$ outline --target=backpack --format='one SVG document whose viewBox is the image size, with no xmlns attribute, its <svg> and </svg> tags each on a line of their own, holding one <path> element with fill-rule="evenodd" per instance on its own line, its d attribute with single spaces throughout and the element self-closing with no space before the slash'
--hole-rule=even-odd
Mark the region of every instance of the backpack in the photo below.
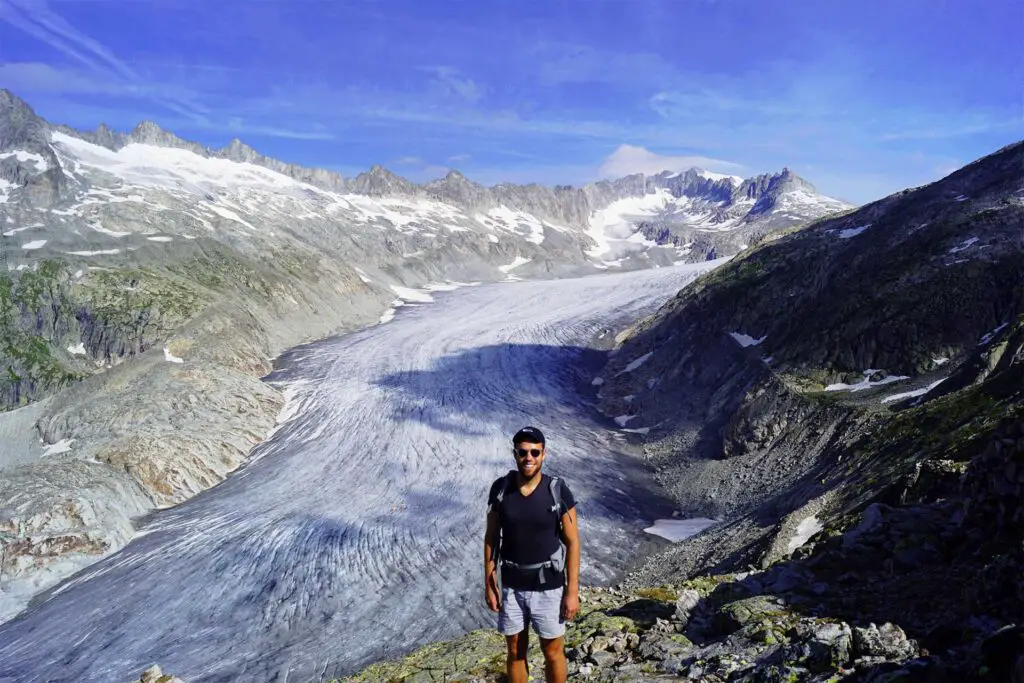
<svg viewBox="0 0 1024 683">
<path fill-rule="evenodd" d="M 539 584 L 545 585 L 548 573 L 555 576 L 561 575 L 565 568 L 566 550 L 560 536 L 563 530 L 562 517 L 564 513 L 561 494 L 561 479 L 553 475 L 550 479 L 549 487 L 554 503 L 550 511 L 555 513 L 559 534 L 558 548 L 547 561 L 541 563 L 524 565 L 515 563 L 509 560 L 500 558 L 500 552 L 501 540 L 500 536 L 494 550 L 494 560 L 504 567 L 519 571 L 537 571 L 539 576 Z M 502 486 L 498 490 L 494 507 L 501 515 L 501 505 L 507 492 L 516 484 L 516 470 L 510 470 L 505 476 Z"/>
</svg>

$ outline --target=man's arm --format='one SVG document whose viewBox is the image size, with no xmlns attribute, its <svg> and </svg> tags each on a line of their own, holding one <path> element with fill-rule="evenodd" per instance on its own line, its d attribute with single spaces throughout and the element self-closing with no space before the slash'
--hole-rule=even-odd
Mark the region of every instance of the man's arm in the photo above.
<svg viewBox="0 0 1024 683">
<path fill-rule="evenodd" d="M 500 593 L 498 585 L 497 566 L 495 559 L 495 551 L 499 541 L 500 529 L 498 515 L 496 510 L 489 510 L 487 515 L 484 542 L 484 564 L 485 594 L 488 605 L 495 612 L 500 605 Z"/>
<path fill-rule="evenodd" d="M 576 507 L 574 506 L 562 515 L 562 540 L 566 547 L 566 563 L 565 618 L 570 619 L 574 618 L 578 608 L 580 553 L 580 546 L 577 523 Z"/>
</svg>

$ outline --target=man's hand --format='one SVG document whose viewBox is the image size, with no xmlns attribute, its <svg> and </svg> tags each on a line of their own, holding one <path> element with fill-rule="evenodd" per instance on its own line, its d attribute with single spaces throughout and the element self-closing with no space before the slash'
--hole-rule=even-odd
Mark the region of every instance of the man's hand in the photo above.
<svg viewBox="0 0 1024 683">
<path fill-rule="evenodd" d="M 485 594 L 486 602 L 490 610 L 494 612 L 500 611 L 501 603 L 500 594 L 496 580 L 496 574 L 488 574 L 485 579 Z"/>
<path fill-rule="evenodd" d="M 578 612 L 579 608 L 579 600 L 577 591 L 566 589 L 563 594 L 561 608 L 562 617 L 567 621 L 574 619 Z"/>
<path fill-rule="evenodd" d="M 489 584 L 486 587 L 486 601 L 489 608 L 492 612 L 498 612 L 500 608 L 500 597 L 497 591 Z"/>
</svg>

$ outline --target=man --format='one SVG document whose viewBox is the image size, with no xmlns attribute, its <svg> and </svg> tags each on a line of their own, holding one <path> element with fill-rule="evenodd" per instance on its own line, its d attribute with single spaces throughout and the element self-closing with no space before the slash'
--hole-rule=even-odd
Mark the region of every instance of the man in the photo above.
<svg viewBox="0 0 1024 683">
<path fill-rule="evenodd" d="M 498 628 L 506 637 L 508 683 L 526 683 L 528 679 L 527 655 L 530 624 L 539 636 L 545 661 L 546 683 L 565 683 L 567 674 L 564 643 L 565 621 L 573 619 L 578 610 L 580 548 L 574 496 L 561 479 L 556 482 L 559 505 L 552 490 L 552 478 L 541 473 L 546 451 L 544 435 L 536 427 L 525 427 L 513 436 L 513 454 L 517 468 L 494 482 L 490 490 L 484 546 L 485 595 L 488 608 L 498 613 Z"/>
</svg>

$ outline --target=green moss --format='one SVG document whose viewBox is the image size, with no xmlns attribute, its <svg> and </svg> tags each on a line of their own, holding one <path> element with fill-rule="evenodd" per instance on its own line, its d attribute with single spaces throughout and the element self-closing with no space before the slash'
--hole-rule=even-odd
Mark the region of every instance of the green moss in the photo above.
<svg viewBox="0 0 1024 683">
<path fill-rule="evenodd" d="M 7 274 L 0 274 L 0 332 L 4 339 L 8 337 L 13 326 L 14 322 L 14 280 Z"/>
<path fill-rule="evenodd" d="M 17 405 L 24 405 L 41 391 L 57 390 L 73 382 L 83 379 L 86 375 L 66 369 L 57 358 L 53 356 L 49 342 L 43 337 L 16 330 L 6 336 L 0 349 L 6 364 L 0 383 L 7 385 L 5 393 L 9 396 L 17 396 Z"/>
<path fill-rule="evenodd" d="M 686 648 L 689 648 L 693 646 L 692 641 L 684 635 L 679 633 L 672 633 L 665 636 L 670 640 Z"/>
<path fill-rule="evenodd" d="M 167 269 L 184 280 L 195 283 L 207 289 L 218 291 L 232 289 L 254 291 L 269 297 L 274 293 L 273 285 L 261 273 L 270 272 L 295 263 L 294 258 L 283 254 L 274 254 L 263 264 L 253 264 L 243 259 L 240 255 L 217 250 L 213 250 L 197 256 L 190 260 L 168 265 Z"/>
<path fill-rule="evenodd" d="M 702 576 L 693 578 L 683 582 L 680 586 L 680 590 L 692 589 L 698 592 L 702 598 L 706 598 L 721 585 L 733 581 L 733 575 L 718 575 L 716 576 Z"/>
<path fill-rule="evenodd" d="M 93 315 L 116 328 L 132 340 L 136 340 L 153 327 L 158 334 L 166 332 L 193 316 L 203 307 L 204 301 L 193 288 L 148 269 L 122 269 L 97 272 L 82 289 L 81 294 Z"/>
<path fill-rule="evenodd" d="M 679 592 L 668 585 L 664 585 L 656 587 L 643 588 L 636 591 L 636 595 L 646 598 L 662 602 L 675 602 L 679 596 Z"/>
<path fill-rule="evenodd" d="M 610 615 L 600 610 L 595 610 L 584 615 L 568 626 L 565 637 L 567 646 L 579 646 L 589 637 L 595 633 L 638 632 L 636 622 L 628 617 L 616 615 Z"/>
<path fill-rule="evenodd" d="M 396 660 L 379 662 L 345 679 L 335 679 L 334 683 L 385 683 L 398 682 L 418 676 L 423 680 L 426 675 L 435 674 L 439 681 L 456 672 L 475 677 L 493 678 L 505 670 L 505 641 L 503 636 L 495 630 L 476 630 L 457 640 L 435 643 L 421 647 L 409 655 Z"/>
</svg>

